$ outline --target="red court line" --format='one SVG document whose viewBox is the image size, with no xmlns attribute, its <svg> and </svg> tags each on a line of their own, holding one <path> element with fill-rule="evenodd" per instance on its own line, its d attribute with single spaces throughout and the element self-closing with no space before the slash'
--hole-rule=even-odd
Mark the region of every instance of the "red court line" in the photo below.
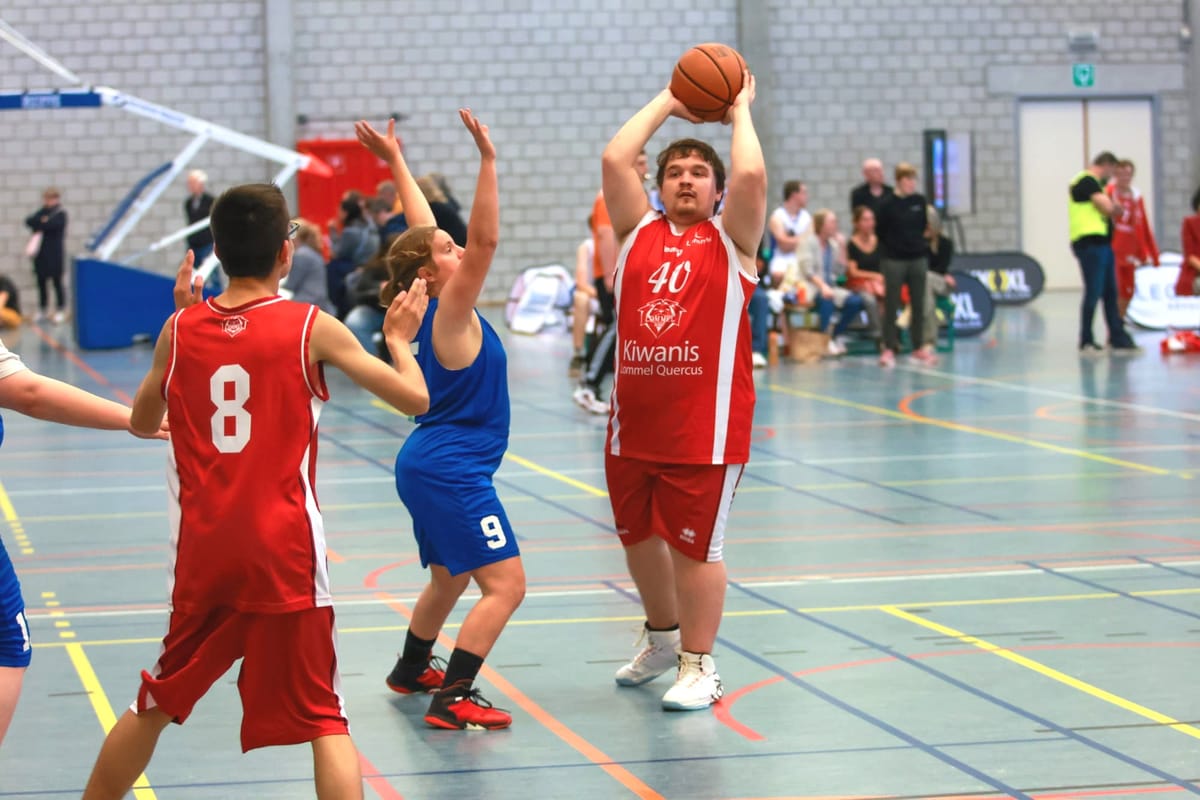
<svg viewBox="0 0 1200 800">
<path fill-rule="evenodd" d="M 485 664 L 481 671 L 482 676 L 491 683 L 503 694 L 540 724 L 605 772 L 641 800 L 665 800 L 665 798 L 601 750 L 544 709 L 502 676 L 494 669 Z M 406 562 L 399 562 L 383 566 L 369 573 L 364 579 L 364 585 L 371 590 L 377 587 L 379 576 L 385 572 L 408 563 L 414 563 L 415 559 Z M 375 595 L 404 618 L 411 620 L 411 611 L 385 591 L 377 591 Z M 442 631 L 437 640 L 448 649 L 453 649 L 454 641 Z"/>
<path fill-rule="evenodd" d="M 80 358 L 72 351 L 66 348 L 54 338 L 44 332 L 37 324 L 31 326 L 32 330 L 44 341 L 68 360 L 87 374 L 99 384 L 108 388 L 123 402 L 131 405 L 134 399 L 122 390 L 112 385 L 105 376 L 95 370 L 86 362 Z"/>
<path fill-rule="evenodd" d="M 358 756 L 363 779 L 370 788 L 383 800 L 403 800 L 403 796 L 396 790 L 363 753 L 359 751 Z"/>
<path fill-rule="evenodd" d="M 1015 646 L 1002 649 L 1013 652 L 1029 652 L 1055 650 L 1175 649 L 1200 647 L 1200 642 L 1145 642 L 1141 643 L 1105 642 L 1092 643 L 1091 642 Z M 766 737 L 738 720 L 733 714 L 733 705 L 742 697 L 771 685 L 784 681 L 784 677 L 776 675 L 726 694 L 714 708 L 716 717 L 735 732 L 752 741 L 764 741 Z M 885 656 L 872 659 L 860 660 L 816 667 L 791 673 L 798 677 L 899 661 L 895 656 Z M 989 655 L 987 651 L 972 647 L 968 648 L 909 654 L 909 658 L 923 660 L 944 657 L 971 655 Z M 1038 797 L 1082 797 L 1087 795 L 1064 794 L 1060 795 L 1041 795 Z M 1168 787 L 1172 792 L 1178 787 Z M 971 795 L 977 800 L 979 796 Z"/>
</svg>

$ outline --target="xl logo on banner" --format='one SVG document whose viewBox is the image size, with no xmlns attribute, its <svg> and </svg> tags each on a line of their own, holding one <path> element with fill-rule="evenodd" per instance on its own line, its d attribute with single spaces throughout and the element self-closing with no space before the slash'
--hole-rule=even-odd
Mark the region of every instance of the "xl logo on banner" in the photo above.
<svg viewBox="0 0 1200 800">
<path fill-rule="evenodd" d="M 993 319 L 995 306 L 990 291 L 978 280 L 966 272 L 952 271 L 951 274 L 955 281 L 955 286 L 949 294 L 954 303 L 954 311 L 953 324 L 956 335 L 969 337 L 978 335 L 989 327 Z"/>
<path fill-rule="evenodd" d="M 1023 304 L 1037 297 L 1044 287 L 1044 272 L 1036 260 L 1016 250 L 990 253 L 966 253 L 955 255 L 953 262 L 955 270 L 968 272 L 983 284 L 989 291 L 994 301 L 1000 304 Z"/>
<path fill-rule="evenodd" d="M 1161 267 L 1149 266 L 1138 268 L 1135 273 L 1135 292 L 1127 311 L 1127 317 L 1140 327 L 1159 330 L 1170 328 L 1189 329 L 1200 326 L 1200 297 L 1175 295 L 1175 287 L 1180 272 L 1181 256 L 1176 253 L 1162 253 L 1160 259 Z"/>
</svg>

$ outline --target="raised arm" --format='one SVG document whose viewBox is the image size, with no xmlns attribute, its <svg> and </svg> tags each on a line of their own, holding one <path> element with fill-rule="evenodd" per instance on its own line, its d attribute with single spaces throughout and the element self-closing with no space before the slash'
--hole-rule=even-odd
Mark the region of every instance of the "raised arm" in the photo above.
<svg viewBox="0 0 1200 800">
<path fill-rule="evenodd" d="M 419 328 L 428 303 L 425 280 L 415 279 L 409 291 L 400 291 L 388 309 L 383 326 L 384 338 L 394 363 L 390 366 L 367 352 L 344 324 L 325 312 L 320 312 L 315 320 L 310 345 L 310 359 L 314 362 L 326 362 L 341 370 L 356 383 L 405 414 L 423 414 L 429 409 L 429 396 L 426 383 L 412 353 L 410 343 Z"/>
<path fill-rule="evenodd" d="M 444 333 L 468 327 L 476 327 L 474 307 L 481 292 L 498 245 L 499 229 L 499 199 L 495 148 L 490 139 L 488 127 L 480 122 L 468 109 L 459 109 L 459 115 L 464 125 L 474 138 L 480 157 L 479 170 L 467 230 L 467 241 L 458 269 L 439 293 L 438 313 L 435 319 L 434 338 L 445 341 Z M 439 357 L 442 352 L 439 342 Z"/>
<path fill-rule="evenodd" d="M 355 124 L 355 132 L 360 143 L 382 160 L 389 166 L 409 227 L 428 226 L 436 225 L 435 218 L 427 200 L 417 184 L 407 164 L 395 135 L 395 119 L 388 121 L 386 134 L 381 134 L 365 121 L 360 121 Z"/>
<path fill-rule="evenodd" d="M 677 116 L 695 122 L 699 122 L 671 93 L 669 89 L 664 89 L 624 124 L 606 146 L 602 158 L 602 179 L 603 193 L 617 243 L 623 242 L 650 209 L 649 200 L 643 188 L 643 177 L 638 174 L 635 165 L 638 157 L 653 135 L 670 116 Z"/>
<path fill-rule="evenodd" d="M 731 161 L 726 189 L 725 206 L 722 215 L 723 227 L 738 248 L 740 254 L 752 264 L 755 252 L 762 235 L 766 208 L 766 172 L 763 154 L 749 110 L 755 96 L 755 78 L 747 69 L 743 78 L 743 87 L 726 115 L 726 122 L 732 124 Z"/>
<path fill-rule="evenodd" d="M 130 422 L 131 430 L 137 435 L 148 435 L 159 428 L 167 411 L 167 405 L 162 393 L 162 381 L 172 348 L 174 313 L 165 322 L 156 343 L 152 365 L 142 382 L 135 396 Z"/>
</svg>

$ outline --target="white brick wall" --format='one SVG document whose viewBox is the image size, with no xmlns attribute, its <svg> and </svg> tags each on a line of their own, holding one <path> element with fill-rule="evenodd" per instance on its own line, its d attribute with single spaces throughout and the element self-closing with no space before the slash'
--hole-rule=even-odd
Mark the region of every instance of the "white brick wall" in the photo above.
<svg viewBox="0 0 1200 800">
<path fill-rule="evenodd" d="M 474 149 L 454 110 L 468 104 L 491 126 L 500 156 L 503 239 L 486 296 L 501 299 L 519 268 L 536 263 L 571 260 L 599 180 L 599 152 L 620 123 L 667 82 L 674 59 L 691 43 L 736 37 L 737 0 L 694 0 L 685 11 L 664 2 L 623 3 L 619 13 L 583 0 L 459 0 L 451 6 L 367 0 L 294 0 L 294 70 L 296 113 L 347 120 L 304 130 L 349 137 L 353 118 L 383 119 L 394 110 L 410 115 L 400 128 L 415 169 L 443 171 L 464 203 L 470 203 L 476 164 Z M 989 64 L 1067 64 L 1066 31 L 1096 29 L 1101 37 L 1096 63 L 1183 63 L 1178 43 L 1179 0 L 1148 0 L 1126 4 L 1095 0 L 945 0 L 937 4 L 895 0 L 841 0 L 831 3 L 768 0 L 765 25 L 772 52 L 746 54 L 773 75 L 769 121 L 775 136 L 770 201 L 776 203 L 782 179 L 800 175 L 811 185 L 811 205 L 843 209 L 863 156 L 919 162 L 921 129 L 937 127 L 975 131 L 977 214 L 964 220 L 969 243 L 977 251 L 1016 246 L 1014 100 L 988 95 L 985 76 Z M 167 0 L 125 0 L 88 4 L 51 0 L 6 0 L 0 16 L 82 77 L 257 136 L 265 135 L 263 0 L 224 0 L 201 7 Z M 188 136 L 109 108 L 100 111 L 4 112 L 0 116 L 0 267 L 29 284 L 22 219 L 36 208 L 44 185 L 59 185 L 71 217 L 70 250 L 77 252 L 137 179 L 181 150 Z M 1163 94 L 1160 121 L 1162 172 L 1162 245 L 1177 248 L 1178 221 L 1194 188 L 1185 92 Z M 193 163 L 208 171 L 213 189 L 271 177 L 273 166 L 211 143 Z M 181 224 L 182 177 L 128 239 L 123 253 L 134 252 Z M 0 91 L 54 87 L 56 79 L 6 44 L 0 44 Z M 651 144 L 652 151 L 676 136 L 698 134 L 728 153 L 727 129 L 670 121 Z M 143 260 L 144 267 L 169 272 L 177 253 Z"/>
</svg>

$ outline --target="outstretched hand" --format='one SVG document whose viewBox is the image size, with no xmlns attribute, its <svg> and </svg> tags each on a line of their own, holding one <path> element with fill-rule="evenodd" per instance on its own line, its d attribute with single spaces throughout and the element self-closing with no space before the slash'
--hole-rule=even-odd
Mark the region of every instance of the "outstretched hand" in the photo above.
<svg viewBox="0 0 1200 800">
<path fill-rule="evenodd" d="M 472 135 L 482 158 L 493 160 L 496 156 L 495 146 L 490 139 L 488 126 L 482 123 L 474 116 L 469 108 L 460 108 L 459 113 L 464 125 Z"/>
<path fill-rule="evenodd" d="M 743 72 L 742 88 L 729 108 L 723 120 L 723 124 L 730 124 L 733 120 L 733 116 L 736 110 L 743 107 L 748 109 L 755 99 L 756 91 L 756 83 L 753 75 L 747 68 Z"/>
<path fill-rule="evenodd" d="M 428 305 L 428 298 L 425 280 L 417 277 L 407 291 L 402 291 L 394 298 L 385 315 L 383 330 L 385 337 L 396 336 L 400 337 L 405 341 L 411 341 L 419 330 Z"/>
<path fill-rule="evenodd" d="M 173 292 L 176 310 L 182 310 L 203 301 L 203 278 L 193 272 L 194 258 L 193 250 L 189 249 L 179 267 Z"/>
<path fill-rule="evenodd" d="M 395 119 L 389 119 L 386 134 L 382 134 L 375 129 L 366 120 L 361 120 L 355 123 L 355 130 L 358 141 L 366 148 L 382 160 L 390 164 L 393 159 L 401 155 L 400 145 L 395 136 Z"/>
</svg>

